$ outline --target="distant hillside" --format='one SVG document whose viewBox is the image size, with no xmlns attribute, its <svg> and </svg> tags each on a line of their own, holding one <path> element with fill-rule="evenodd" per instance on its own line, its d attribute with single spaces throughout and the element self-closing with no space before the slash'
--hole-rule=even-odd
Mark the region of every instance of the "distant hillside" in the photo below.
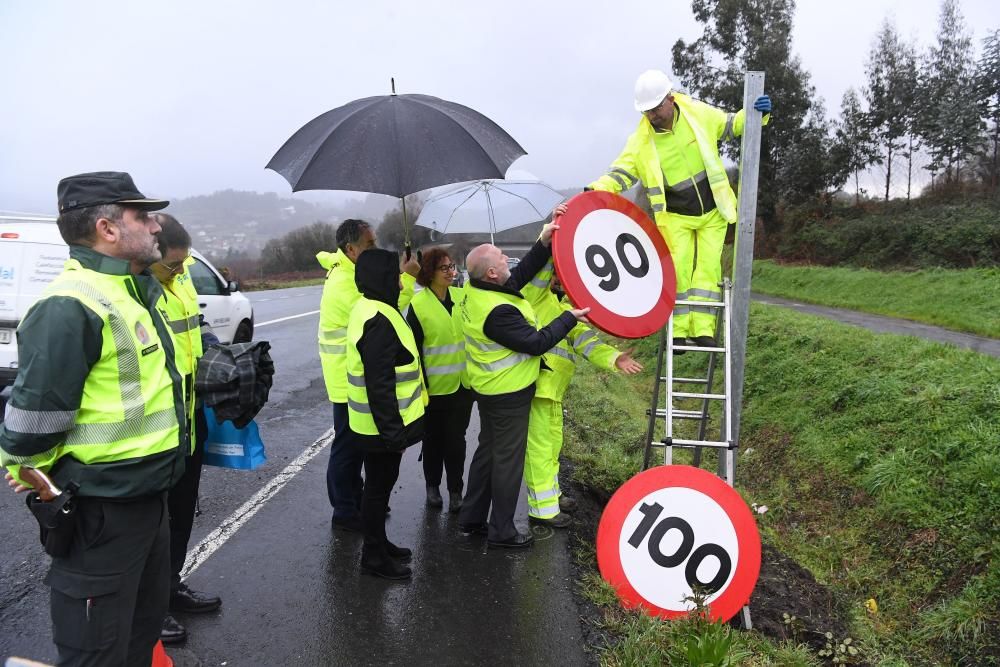
<svg viewBox="0 0 1000 667">
<path fill-rule="evenodd" d="M 194 245 L 201 251 L 219 257 L 235 254 L 258 255 L 262 247 L 269 239 L 282 236 L 292 230 L 320 221 L 337 224 L 341 219 L 339 212 L 331 206 L 321 205 L 302 200 L 279 197 L 276 193 L 260 193 L 249 191 L 226 190 L 211 194 L 173 200 L 167 211 L 179 219 L 189 230 L 194 238 Z"/>
</svg>

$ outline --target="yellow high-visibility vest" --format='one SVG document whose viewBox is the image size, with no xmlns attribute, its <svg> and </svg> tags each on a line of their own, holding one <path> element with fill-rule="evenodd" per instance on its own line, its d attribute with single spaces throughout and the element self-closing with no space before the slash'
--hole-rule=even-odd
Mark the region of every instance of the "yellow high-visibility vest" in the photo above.
<svg viewBox="0 0 1000 667">
<path fill-rule="evenodd" d="M 462 323 L 466 346 L 467 370 L 471 387 L 476 392 L 485 395 L 496 395 L 518 391 L 533 384 L 539 376 L 540 357 L 513 351 L 487 337 L 483 330 L 485 320 L 492 310 L 498 306 L 508 304 L 515 306 L 530 324 L 537 328 L 537 321 L 532 307 L 525 299 L 505 293 L 480 289 L 470 284 L 465 287 L 465 293 L 460 304 Z"/>
<path fill-rule="evenodd" d="M 357 345 L 363 333 L 365 323 L 379 313 L 388 319 L 404 347 L 413 357 L 411 362 L 395 368 L 396 395 L 400 415 L 405 427 L 422 416 L 427 398 L 423 391 L 423 382 L 421 377 L 418 353 L 413 333 L 399 312 L 389 305 L 362 297 L 356 304 L 351 314 L 347 329 L 346 377 L 349 424 L 354 432 L 365 435 L 380 435 L 372 415 L 365 383 L 364 368 Z"/>
<path fill-rule="evenodd" d="M 464 293 L 463 288 L 449 287 L 449 292 L 454 305 L 450 314 L 431 288 L 426 288 L 417 293 L 411 302 L 410 306 L 418 320 L 423 333 L 422 350 L 424 369 L 428 385 L 428 391 L 431 396 L 449 395 L 457 391 L 463 385 L 468 386 L 466 367 L 465 340 L 461 322 L 459 304 Z"/>
</svg>

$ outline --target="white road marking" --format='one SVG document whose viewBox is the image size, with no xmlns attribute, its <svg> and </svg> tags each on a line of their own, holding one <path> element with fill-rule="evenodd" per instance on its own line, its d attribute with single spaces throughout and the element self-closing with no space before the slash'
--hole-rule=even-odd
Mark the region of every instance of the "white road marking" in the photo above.
<svg viewBox="0 0 1000 667">
<path fill-rule="evenodd" d="M 332 426 L 328 431 L 303 451 L 298 457 L 279 473 L 265 486 L 234 512 L 198 544 L 188 552 L 185 566 L 181 574 L 181 579 L 186 579 L 245 524 L 255 514 L 262 508 L 267 501 L 275 495 L 319 453 L 332 441 L 334 430 Z"/>
<path fill-rule="evenodd" d="M 319 310 L 316 310 L 308 312 L 267 321 L 265 322 L 257 323 L 254 325 L 255 329 L 261 327 L 285 321 L 302 317 L 308 316 L 319 313 Z"/>
</svg>

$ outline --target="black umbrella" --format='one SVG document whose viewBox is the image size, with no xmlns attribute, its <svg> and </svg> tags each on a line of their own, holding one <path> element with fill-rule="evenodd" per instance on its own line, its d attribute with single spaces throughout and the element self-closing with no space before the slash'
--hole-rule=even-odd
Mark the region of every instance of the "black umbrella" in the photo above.
<svg viewBox="0 0 1000 667">
<path fill-rule="evenodd" d="M 293 191 L 318 189 L 372 192 L 403 198 L 410 194 L 431 188 L 458 182 L 488 178 L 503 178 L 508 167 L 526 152 L 505 130 L 485 116 L 465 106 L 430 96 L 416 94 L 396 95 L 393 81 L 392 95 L 359 99 L 320 115 L 301 128 L 280 148 L 266 166 L 288 179 Z M 404 199 L 403 210 L 405 227 L 406 213 Z"/>
</svg>

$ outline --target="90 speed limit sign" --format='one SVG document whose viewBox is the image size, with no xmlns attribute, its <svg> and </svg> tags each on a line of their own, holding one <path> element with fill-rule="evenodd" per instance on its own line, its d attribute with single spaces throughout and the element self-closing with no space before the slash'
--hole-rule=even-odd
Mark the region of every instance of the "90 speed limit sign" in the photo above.
<svg viewBox="0 0 1000 667">
<path fill-rule="evenodd" d="M 559 220 L 559 228 L 553 236 L 553 256 L 556 269 L 567 294 L 577 307 L 592 307 L 588 318 L 595 326 L 612 335 L 627 338 L 642 338 L 660 330 L 665 326 L 676 300 L 676 279 L 674 266 L 667 246 L 656 226 L 642 210 L 630 201 L 612 193 L 602 192 L 586 192 L 569 199 L 566 212 Z"/>
<path fill-rule="evenodd" d="M 748 601 L 758 578 L 761 558 L 761 543 L 753 514 L 736 491 L 715 475 L 692 466 L 672 465 L 649 469 L 630 479 L 611 498 L 601 518 L 597 536 L 597 554 L 600 573 L 616 590 L 624 605 L 631 608 L 642 607 L 655 616 L 674 618 L 687 614 L 694 606 L 689 600 L 696 588 L 704 594 L 711 618 L 725 621 L 733 617 Z"/>
</svg>

